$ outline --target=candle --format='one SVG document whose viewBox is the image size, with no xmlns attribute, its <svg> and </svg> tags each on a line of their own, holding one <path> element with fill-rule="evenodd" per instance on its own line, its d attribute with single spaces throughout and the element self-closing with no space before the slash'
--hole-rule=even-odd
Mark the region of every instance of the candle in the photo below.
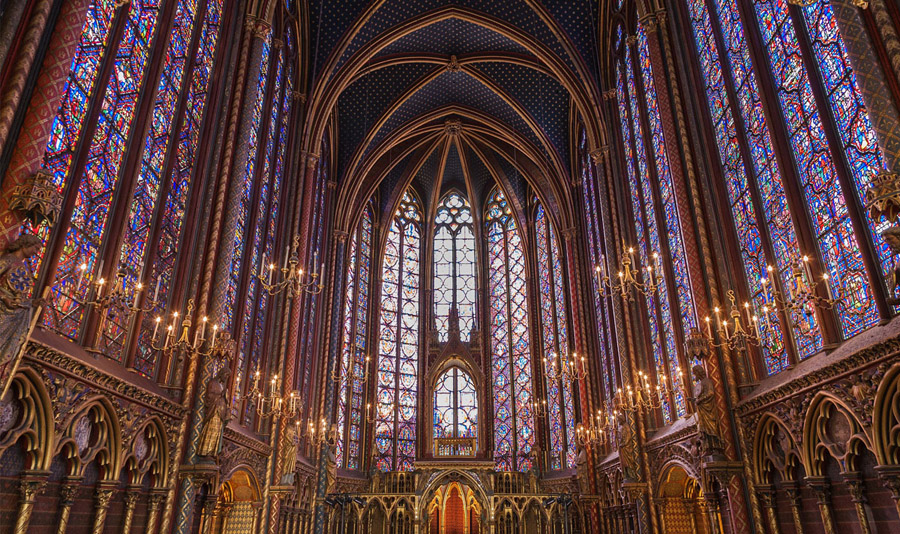
<svg viewBox="0 0 900 534">
<path fill-rule="evenodd" d="M 275 268 L 274 264 L 270 264 L 269 266 L 269 270 L 268 285 L 272 285 L 274 269 Z"/>
<path fill-rule="evenodd" d="M 771 328 L 769 314 L 769 310 L 768 306 L 764 306 L 763 309 L 763 314 L 765 322 L 766 328 L 768 330 L 772 329 Z"/>
<path fill-rule="evenodd" d="M 79 277 L 77 282 L 76 291 L 77 294 L 80 294 L 85 273 L 88 267 L 86 263 L 82 263 L 79 267 Z"/>
<path fill-rule="evenodd" d="M 200 340 L 203 341 L 205 340 L 205 329 L 208 321 L 208 317 L 207 316 L 203 316 L 201 320 Z"/>
<path fill-rule="evenodd" d="M 161 321 L 161 317 L 160 316 L 156 316 L 155 321 L 152 340 L 155 342 L 157 339 L 158 329 Z"/>
<path fill-rule="evenodd" d="M 832 290 L 830 286 L 829 274 L 826 272 L 827 273 L 823 273 L 823 279 L 826 291 L 828 301 L 829 300 L 833 300 Z"/>
<path fill-rule="evenodd" d="M 813 280 L 811 268 L 809 261 L 809 257 L 805 255 L 802 257 L 804 272 L 806 276 L 806 283 L 809 284 Z"/>
<path fill-rule="evenodd" d="M 767 288 L 766 289 L 767 280 L 764 276 L 760 280 L 760 282 L 762 287 L 762 291 L 764 296 L 765 303 L 768 304 L 769 300 L 769 296 Z"/>
<path fill-rule="evenodd" d="M 318 252 L 317 249 L 314 253 L 312 264 L 313 275 L 314 274 L 316 274 L 317 256 Z"/>
<path fill-rule="evenodd" d="M 728 328 L 728 322 L 726 319 L 722 324 L 724 328 L 724 331 L 726 339 L 729 337 Z"/>
<path fill-rule="evenodd" d="M 710 340 L 712 340 L 711 327 L 711 320 L 709 316 L 708 315 L 705 319 L 707 331 L 707 334 Z"/>
<path fill-rule="evenodd" d="M 164 349 L 168 348 L 173 331 L 173 326 L 168 324 L 167 329 L 167 334 L 165 340 Z"/>
<path fill-rule="evenodd" d="M 158 298 L 160 287 L 161 281 L 161 277 L 158 277 L 153 298 L 153 302 L 154 304 L 158 302 Z"/>
<path fill-rule="evenodd" d="M 266 262 L 266 258 L 265 253 L 262 258 L 262 262 L 260 264 L 260 268 L 258 277 L 263 280 L 264 275 Z"/>
<path fill-rule="evenodd" d="M 758 317 L 754 314 L 752 317 L 752 322 L 757 339 L 761 339 L 761 337 L 759 329 Z"/>
</svg>

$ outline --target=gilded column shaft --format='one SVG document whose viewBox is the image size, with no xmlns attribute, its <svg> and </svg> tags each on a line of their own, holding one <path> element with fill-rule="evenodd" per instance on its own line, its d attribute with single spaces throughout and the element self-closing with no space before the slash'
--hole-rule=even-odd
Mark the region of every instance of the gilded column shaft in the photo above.
<svg viewBox="0 0 900 534">
<path fill-rule="evenodd" d="M 95 511 L 94 520 L 92 526 L 92 534 L 103 534 L 105 524 L 109 506 L 115 490 L 107 487 L 102 486 L 97 489 L 95 499 Z"/>
<path fill-rule="evenodd" d="M 133 489 L 127 493 L 125 497 L 125 510 L 121 533 L 127 534 L 131 531 L 135 507 L 140 495 L 138 490 Z"/>
<path fill-rule="evenodd" d="M 57 534 L 65 534 L 70 516 L 71 508 L 74 503 L 75 498 L 80 488 L 79 487 L 80 482 L 67 481 L 61 488 L 60 493 L 60 515 L 57 524 Z"/>
<path fill-rule="evenodd" d="M 25 534 L 28 530 L 35 502 L 37 497 L 44 489 L 46 485 L 46 481 L 43 477 L 40 479 L 32 479 L 28 478 L 24 479 L 20 482 L 20 495 L 19 504 L 16 521 L 14 529 L 14 534 Z"/>
</svg>

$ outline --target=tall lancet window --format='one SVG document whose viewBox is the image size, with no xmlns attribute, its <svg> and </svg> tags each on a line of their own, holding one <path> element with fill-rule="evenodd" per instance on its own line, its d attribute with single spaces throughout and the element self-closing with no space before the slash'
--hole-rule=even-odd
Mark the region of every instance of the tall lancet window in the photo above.
<svg viewBox="0 0 900 534">
<path fill-rule="evenodd" d="M 571 355 L 566 294 L 564 280 L 563 260 L 556 229 L 542 205 L 538 204 L 535 217 L 535 227 L 541 314 L 541 327 L 544 357 L 551 359 L 566 358 Z M 575 413 L 573 384 L 561 375 L 559 365 L 548 364 L 545 368 L 547 412 L 550 440 L 550 469 L 562 469 L 574 466 L 576 453 L 575 439 Z"/>
<path fill-rule="evenodd" d="M 337 465 L 351 469 L 358 469 L 360 465 L 360 446 L 363 411 L 364 382 L 369 351 L 367 341 L 368 330 L 369 292 L 371 252 L 373 233 L 373 218 L 371 206 L 367 206 L 363 212 L 362 218 L 350 241 L 344 305 L 344 322 L 342 328 L 342 349 L 341 372 L 338 393 L 338 408 L 337 421 L 339 436 L 337 443 L 336 458 Z"/>
<path fill-rule="evenodd" d="M 475 318 L 475 248 L 471 210 L 468 202 L 459 194 L 454 192 L 445 196 L 438 207 L 435 220 L 434 267 L 434 295 L 435 317 L 439 341 L 446 342 L 449 337 L 451 311 L 455 305 L 459 320 L 460 339 L 465 342 L 469 341 Z"/>
<path fill-rule="evenodd" d="M 159 375 L 158 352 L 149 349 L 155 315 L 177 306 L 173 301 L 178 260 L 189 261 L 189 254 L 178 254 L 179 248 L 193 240 L 192 219 L 185 215 L 199 196 L 191 192 L 198 179 L 196 160 L 206 149 L 199 143 L 209 93 L 222 18 L 228 12 L 223 0 L 209 2 L 136 0 L 120 8 L 121 3 L 110 0 L 86 1 L 85 18 L 73 49 L 72 62 L 43 159 L 43 168 L 52 174 L 54 184 L 72 208 L 57 221 L 57 229 L 25 227 L 26 232 L 37 232 L 43 241 L 41 276 L 52 288 L 49 306 L 43 317 L 44 326 L 64 336 L 92 343 L 101 353 L 152 379 Z M 150 295 L 158 303 L 149 314 L 108 316 L 104 321 L 86 321 L 96 311 L 84 306 L 100 278 L 114 279 L 132 289 L 140 279 L 145 288 L 142 306 L 147 308 Z M 157 57 L 162 64 L 158 72 L 150 58 Z M 88 331 L 82 326 L 94 323 L 97 330 Z"/>
<path fill-rule="evenodd" d="M 418 200 L 408 190 L 404 195 L 390 225 L 384 251 L 382 272 L 380 345 L 377 375 L 377 410 L 375 426 L 375 464 L 379 470 L 411 470 L 416 455 L 415 438 L 419 335 L 420 255 L 422 214 Z"/>
<path fill-rule="evenodd" d="M 534 415 L 532 409 L 533 396 L 531 348 L 529 334 L 525 250 L 516 223 L 501 189 L 495 188 L 490 197 L 486 208 L 485 221 L 488 249 L 491 331 L 491 353 L 494 415 L 494 456 L 497 469 L 505 471 L 519 470 L 524 471 L 532 467 L 530 456 L 534 443 Z"/>
</svg>

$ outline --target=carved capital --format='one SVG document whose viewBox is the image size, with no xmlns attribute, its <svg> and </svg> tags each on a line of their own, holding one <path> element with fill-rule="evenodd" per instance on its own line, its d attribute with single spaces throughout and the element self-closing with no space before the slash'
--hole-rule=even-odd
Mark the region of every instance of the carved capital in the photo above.
<svg viewBox="0 0 900 534">
<path fill-rule="evenodd" d="M 460 71 L 461 67 L 459 63 L 456 55 L 451 55 L 447 65 L 446 69 L 451 72 L 456 72 Z"/>
<path fill-rule="evenodd" d="M 335 230 L 334 233 L 335 236 L 340 243 L 345 243 L 349 237 L 349 233 L 343 230 Z"/>
<path fill-rule="evenodd" d="M 602 164 L 602 159 L 608 154 L 610 149 L 608 145 L 604 145 L 604 146 L 594 149 L 589 152 L 589 155 L 592 161 L 596 165 Z"/>
<path fill-rule="evenodd" d="M 867 498 L 865 494 L 865 489 L 862 478 L 860 473 L 857 472 L 843 473 L 844 481 L 848 488 L 852 502 L 862 504 L 867 503 Z"/>
<path fill-rule="evenodd" d="M 873 221 L 879 222 L 882 217 L 893 222 L 900 214 L 900 174 L 888 171 L 882 171 L 873 178 L 870 186 L 866 191 L 864 195 L 864 201 L 866 206 L 869 210 L 869 214 Z"/>
<path fill-rule="evenodd" d="M 819 505 L 826 506 L 829 504 L 830 498 L 830 486 L 828 480 L 824 477 L 807 477 L 806 480 L 807 484 L 815 495 Z"/>
<path fill-rule="evenodd" d="M 635 45 L 637 39 L 636 35 L 631 35 L 627 37 L 626 36 L 625 42 L 627 46 L 634 46 L 634 43 Z"/>
<path fill-rule="evenodd" d="M 271 26 L 267 21 L 251 15 L 247 15 L 245 19 L 245 28 L 256 37 L 261 38 L 265 38 L 270 30 Z"/>
<path fill-rule="evenodd" d="M 606 91 L 602 93 L 603 99 L 609 101 L 613 101 L 617 99 L 617 92 L 615 88 Z"/>
<path fill-rule="evenodd" d="M 306 102 L 306 94 L 302 92 L 297 90 L 293 90 L 291 93 L 291 96 L 294 101 L 298 101 L 302 104 Z"/>
<path fill-rule="evenodd" d="M 641 24 L 647 33 L 654 33 L 658 30 L 657 18 L 652 14 L 648 14 L 640 19 Z"/>
<path fill-rule="evenodd" d="M 111 488 L 102 487 L 97 489 L 95 494 L 96 504 L 97 509 L 107 509 L 109 505 L 114 494 L 115 490 Z"/>
<path fill-rule="evenodd" d="M 317 165 L 320 155 L 308 152 L 305 155 L 307 168 L 313 168 Z"/>
<path fill-rule="evenodd" d="M 166 495 L 160 492 L 154 492 L 150 494 L 148 501 L 149 501 L 149 508 L 154 511 L 158 509 L 160 505 L 165 501 Z"/>
<path fill-rule="evenodd" d="M 577 228 L 573 226 L 573 227 L 564 228 L 562 231 L 562 234 L 566 242 L 570 242 L 576 237 L 577 233 Z"/>
<path fill-rule="evenodd" d="M 64 506 L 71 506 L 80 490 L 80 481 L 68 481 L 62 485 L 60 489 L 60 503 Z"/>
<path fill-rule="evenodd" d="M 20 503 L 33 504 L 37 496 L 45 489 L 47 482 L 45 479 L 32 479 L 28 478 L 20 481 Z"/>
<path fill-rule="evenodd" d="M 126 509 L 133 509 L 136 505 L 140 497 L 139 490 L 135 489 L 131 489 L 126 493 L 124 498 Z"/>
<path fill-rule="evenodd" d="M 774 486 L 768 485 L 759 485 L 756 487 L 758 499 L 764 508 L 772 508 L 775 506 L 776 494 L 776 490 Z"/>
</svg>

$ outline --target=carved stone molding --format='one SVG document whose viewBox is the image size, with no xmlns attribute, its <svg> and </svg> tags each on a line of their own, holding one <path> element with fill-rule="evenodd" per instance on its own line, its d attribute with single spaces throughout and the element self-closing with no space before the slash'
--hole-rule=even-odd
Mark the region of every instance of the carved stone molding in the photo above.
<svg viewBox="0 0 900 534">
<path fill-rule="evenodd" d="M 48 171 L 41 169 L 35 173 L 22 184 L 16 187 L 11 191 L 9 201 L 9 209 L 18 212 L 26 220 L 31 222 L 35 228 L 45 222 L 52 227 L 56 220 L 62 208 L 62 195 L 53 181 L 53 175 Z"/>
</svg>

